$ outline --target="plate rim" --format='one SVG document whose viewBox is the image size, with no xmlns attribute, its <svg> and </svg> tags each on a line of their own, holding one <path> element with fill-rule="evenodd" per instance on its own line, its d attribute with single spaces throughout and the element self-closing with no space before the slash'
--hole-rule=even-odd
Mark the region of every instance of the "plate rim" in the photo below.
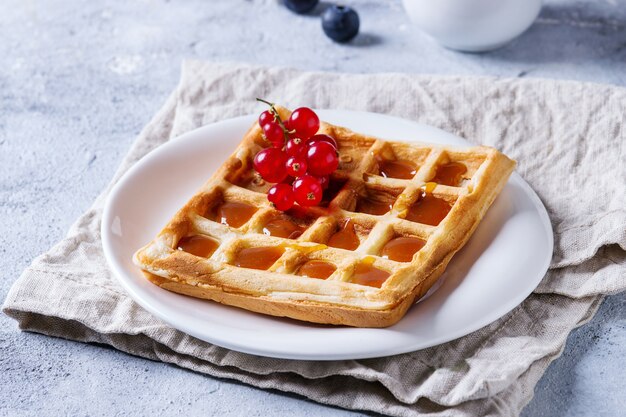
<svg viewBox="0 0 626 417">
<path fill-rule="evenodd" d="M 519 305 L 536 289 L 548 270 L 554 249 L 554 236 L 547 209 L 531 186 L 515 170 L 506 184 L 514 183 L 522 188 L 539 217 L 541 225 L 548 239 L 546 254 L 536 276 L 528 286 L 531 290 L 521 292 L 518 296 L 512 298 L 500 308 L 487 315 L 481 320 L 475 321 L 473 326 L 467 326 L 454 332 L 449 332 L 423 346 L 418 343 L 404 344 L 393 349 L 388 348 L 381 351 L 370 349 L 366 352 L 313 354 L 307 353 L 295 353 L 289 350 L 271 350 L 260 348 L 252 348 L 248 345 L 218 337 L 209 337 L 182 323 L 174 323 L 156 307 L 146 300 L 146 294 L 142 294 L 130 284 L 133 278 L 126 275 L 126 269 L 118 262 L 112 248 L 112 243 L 109 233 L 113 215 L 112 210 L 117 196 L 136 173 L 140 172 L 145 162 L 162 154 L 186 141 L 193 140 L 196 135 L 225 126 L 246 123 L 247 127 L 257 116 L 250 114 L 227 119 L 199 127 L 165 142 L 142 157 L 125 172 L 112 187 L 105 201 L 100 227 L 103 251 L 108 264 L 117 280 L 132 299 L 149 312 L 173 327 L 199 339 L 218 346 L 253 355 L 283 359 L 328 361 L 333 360 L 360 359 L 383 357 L 415 351 L 442 344 L 462 337 L 488 325 L 505 315 Z M 315 109 L 325 119 L 352 117 L 381 117 L 399 123 L 408 123 L 410 128 L 432 130 L 459 144 L 451 146 L 476 146 L 463 138 L 433 126 L 394 116 L 373 112 L 331 109 Z M 382 331 L 391 328 L 369 329 Z M 259 313 L 246 312 L 253 315 Z"/>
</svg>

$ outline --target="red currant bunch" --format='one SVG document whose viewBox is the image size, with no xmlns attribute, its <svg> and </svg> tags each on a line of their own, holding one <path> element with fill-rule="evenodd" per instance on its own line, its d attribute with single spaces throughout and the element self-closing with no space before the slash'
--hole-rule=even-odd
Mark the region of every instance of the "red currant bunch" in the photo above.
<svg viewBox="0 0 626 417">
<path fill-rule="evenodd" d="M 320 126 L 319 116 L 309 107 L 301 107 L 293 111 L 288 120 L 282 121 L 273 103 L 258 99 L 271 107 L 260 115 L 258 121 L 268 146 L 257 153 L 254 159 L 254 168 L 263 179 L 274 184 L 268 191 L 268 200 L 279 210 L 284 211 L 289 209 L 296 203 L 302 206 L 314 206 L 321 202 L 323 190 L 328 186 L 329 175 L 337 169 L 339 163 L 337 141 L 329 135 L 317 134 Z"/>
</svg>

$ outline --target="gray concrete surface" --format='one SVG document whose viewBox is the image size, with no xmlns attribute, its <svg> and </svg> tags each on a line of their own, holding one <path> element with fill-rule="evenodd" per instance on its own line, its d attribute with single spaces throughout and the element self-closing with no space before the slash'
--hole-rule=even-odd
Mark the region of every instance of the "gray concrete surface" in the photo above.
<svg viewBox="0 0 626 417">
<path fill-rule="evenodd" d="M 0 300 L 30 260 L 60 239 L 74 219 L 86 208 L 107 183 L 136 134 L 160 106 L 178 81 L 180 61 L 185 58 L 238 61 L 344 72 L 400 72 L 561 78 L 626 85 L 626 0 L 548 0 L 537 22 L 521 37 L 500 51 L 479 55 L 458 53 L 443 49 L 411 27 L 398 0 L 383 2 L 371 0 L 347 1 L 361 12 L 362 32 L 353 44 L 340 46 L 325 39 L 316 16 L 294 16 L 274 1 L 156 1 L 0 0 Z M 357 414 L 324 406 L 281 393 L 264 391 L 119 353 L 107 347 L 81 344 L 18 331 L 14 322 L 0 314 L 0 416 L 62 416 L 225 415 L 229 416 L 276 415 L 339 416 Z M 626 298 L 623 294 L 608 297 L 593 320 L 572 333 L 562 356 L 551 365 L 522 416 L 616 416 L 624 413 L 626 346 Z"/>
</svg>

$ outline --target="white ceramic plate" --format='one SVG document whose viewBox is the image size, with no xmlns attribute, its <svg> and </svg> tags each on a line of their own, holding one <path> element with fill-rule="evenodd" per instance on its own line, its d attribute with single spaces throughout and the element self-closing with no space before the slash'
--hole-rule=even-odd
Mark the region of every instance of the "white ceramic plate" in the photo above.
<svg viewBox="0 0 626 417">
<path fill-rule="evenodd" d="M 202 127 L 164 144 L 139 161 L 116 185 L 108 198 L 101 226 L 104 252 L 113 271 L 126 291 L 143 307 L 172 326 L 202 340 L 235 350 L 263 356 L 293 359 L 324 360 L 354 359 L 387 356 L 422 349 L 461 337 L 498 319 L 523 301 L 539 283 L 547 270 L 552 255 L 553 239 L 549 218 L 543 205 L 532 189 L 515 173 L 494 203 L 468 243 L 451 261 L 437 288 L 413 307 L 399 323 L 389 328 L 377 329 L 323 326 L 267 316 L 169 292 L 149 283 L 131 261 L 133 253 L 156 235 L 172 216 L 212 174 L 235 148 L 256 116 L 245 116 Z M 320 110 L 318 114 L 322 120 L 390 140 L 419 141 L 450 145 L 469 145 L 466 141 L 436 128 L 384 115 L 361 112 Z"/>
</svg>

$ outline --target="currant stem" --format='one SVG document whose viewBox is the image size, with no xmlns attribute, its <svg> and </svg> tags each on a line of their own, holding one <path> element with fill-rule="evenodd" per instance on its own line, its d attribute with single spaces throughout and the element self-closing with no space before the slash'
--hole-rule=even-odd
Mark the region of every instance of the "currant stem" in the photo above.
<svg viewBox="0 0 626 417">
<path fill-rule="evenodd" d="M 295 130 L 290 131 L 286 129 L 286 128 L 275 107 L 275 104 L 266 100 L 257 97 L 256 100 L 260 102 L 264 103 L 270 106 L 270 110 L 269 110 L 274 116 L 274 121 L 278 122 L 283 131 L 284 135 L 285 141 L 289 140 L 289 134 L 295 133 Z"/>
<path fill-rule="evenodd" d="M 264 103 L 268 105 L 273 109 L 274 109 L 274 103 L 272 103 L 263 99 L 259 98 L 256 98 L 257 101 Z"/>
</svg>

